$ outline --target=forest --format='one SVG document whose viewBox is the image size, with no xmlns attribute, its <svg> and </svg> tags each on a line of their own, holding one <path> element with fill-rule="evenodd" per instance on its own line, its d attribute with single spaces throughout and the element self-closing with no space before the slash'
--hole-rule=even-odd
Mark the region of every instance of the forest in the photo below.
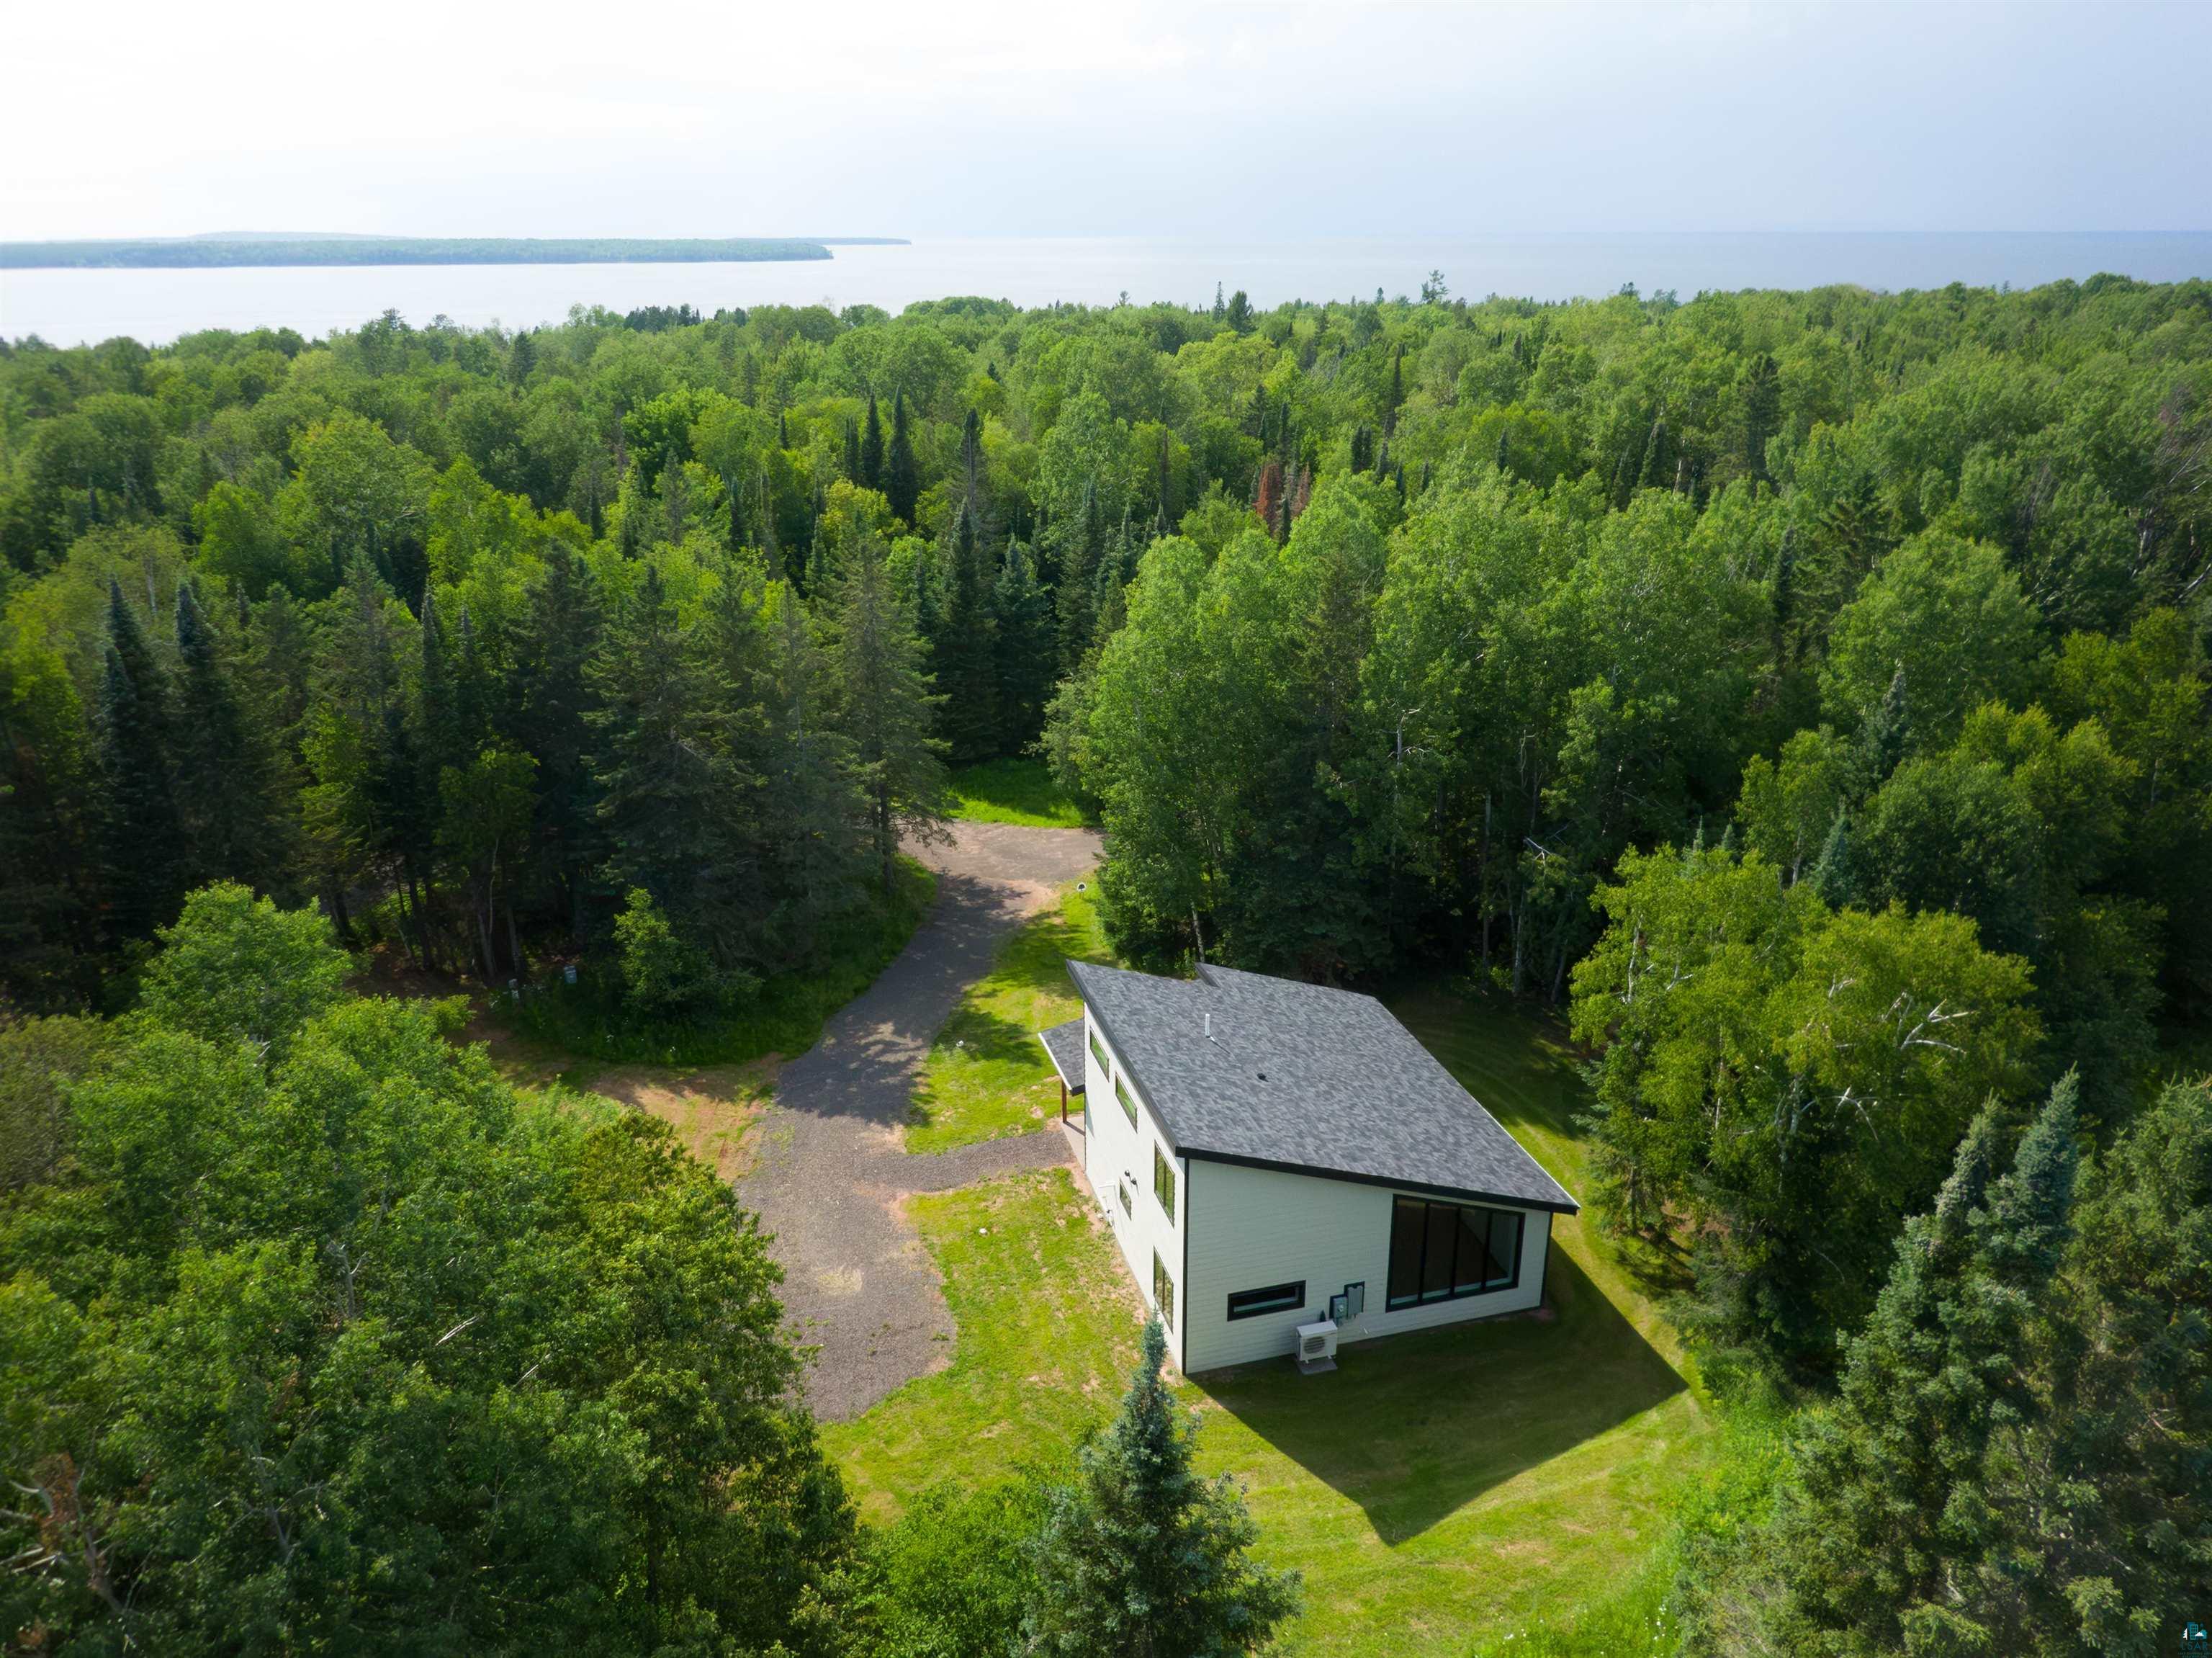
<svg viewBox="0 0 2212 1658">
<path fill-rule="evenodd" d="M 1680 1543 L 1690 1650 L 2161 1652 L 2182 1610 L 2212 1606 L 2212 283 L 1639 296 L 1561 304 L 1453 298 L 1438 274 L 1413 298 L 1020 309 L 998 302 L 609 314 L 514 333 L 382 319 L 319 341 L 285 330 L 0 353 L 0 1034 L 20 1074 L 0 1203 L 0 1373 L 76 1404 L 4 1427 L 12 1463 L 105 1454 L 112 1534 L 90 1542 L 91 1497 L 1 1525 L 51 1542 L 36 1618 L 102 1652 L 126 1560 L 179 1651 L 250 1582 L 267 1618 L 311 1571 L 332 1619 L 374 1589 L 379 1539 L 449 1524 L 517 1585 L 635 1570 L 647 1607 L 599 1607 L 608 1651 L 820 1651 L 899 1624 L 897 1562 L 867 1569 L 805 1425 L 775 1405 L 784 1373 L 751 1234 L 639 1125 L 543 1119 L 441 1045 L 433 1014 L 338 994 L 334 944 L 524 1000 L 517 1015 L 582 1049 L 706 1051 L 913 924 L 902 838 L 933 832 L 953 767 L 1036 759 L 1105 830 L 1100 913 L 1124 960 L 1168 971 L 1202 960 L 1365 987 L 1441 974 L 1563 1017 L 1590 1066 L 1593 1205 L 1624 1253 L 1668 1266 L 1711 1385 L 1789 1424 L 1727 1521 Z M 410 1362 L 441 1392 L 403 1425 L 351 1419 L 272 1496 L 189 1430 L 246 1384 L 215 1371 L 221 1321 L 258 1298 L 257 1403 L 276 1435 L 304 1351 L 334 1401 Z M 359 1484 L 345 1448 L 396 1435 L 433 1466 L 460 1417 L 484 1469 L 526 1441 L 527 1534 Z M 467 1258 L 516 1278 L 496 1365 L 467 1374 L 386 1350 L 445 1313 L 438 1275 Z M 670 1250 L 685 1306 L 636 1332 L 594 1322 L 579 1285 L 623 1271 L 623 1228 Z M 358 1326 L 316 1323 L 379 1200 L 419 1215 Z M 184 1496 L 132 1495 L 155 1466 L 264 1519 L 231 1532 L 240 1576 L 216 1584 Z M 458 1596 L 439 1603 L 455 1650 L 527 1650 L 543 1628 Z M 313 1562 L 289 1541 L 310 1490 L 342 1492 L 358 1523 Z M 580 1472 L 625 1495 L 619 1539 L 564 1519 L 556 1493 Z M 534 1295 L 560 1329 L 561 1388 L 518 1392 Z M 392 1545 L 393 1594 L 427 1607 L 449 1566 Z M 715 1582 L 698 1528 L 710 1510 L 748 1561 L 759 1581 Z M 470 1148 L 466 1178 L 403 1167 L 428 1132 Z M 690 1331 L 731 1320 L 752 1332 L 738 1377 Z M 195 1101 L 268 1100 L 248 1134 Z M 176 1351 L 167 1375 L 134 1375 L 123 1355 Z"/>
</svg>

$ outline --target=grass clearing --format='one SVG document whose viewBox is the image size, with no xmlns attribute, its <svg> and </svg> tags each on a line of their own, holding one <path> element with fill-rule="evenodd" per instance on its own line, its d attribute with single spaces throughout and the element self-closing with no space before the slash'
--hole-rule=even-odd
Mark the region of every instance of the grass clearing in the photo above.
<svg viewBox="0 0 2212 1658">
<path fill-rule="evenodd" d="M 1644 1632 L 1653 1555 L 1667 1536 L 1673 1503 L 1715 1456 L 1716 1428 L 1680 1370 L 1679 1344 L 1630 1273 L 1575 1218 L 1557 1222 L 1548 1283 L 1556 1322 L 1509 1320 L 1347 1347 L 1334 1375 L 1304 1379 L 1286 1361 L 1208 1375 L 1181 1390 L 1204 1418 L 1201 1464 L 1246 1486 L 1267 1559 L 1304 1573 L 1309 1607 L 1285 1645 L 1296 1654 L 1463 1654 L 1517 1630 Z M 1066 1173 L 1025 1177 L 914 1199 L 914 1217 L 939 1265 L 960 1334 L 950 1369 L 910 1384 L 858 1420 L 824 1431 L 870 1518 L 889 1519 L 935 1480 L 984 1481 L 1025 1466 L 1053 1466 L 1116 1405 L 1136 1348 L 1138 1301 L 1111 1243 Z M 1554 1029 L 1511 1009 L 1423 986 L 1392 999 L 1400 1015 L 1572 1192 L 1585 1169 L 1573 1119 L 1583 1100 L 1573 1057 Z"/>
<path fill-rule="evenodd" d="M 1063 888 L 1057 906 L 1030 919 L 1003 947 L 990 974 L 972 985 L 934 1040 L 917 1088 L 904 1143 L 910 1152 L 926 1153 L 1031 1131 L 1058 1117 L 1059 1081 L 1034 1033 L 1079 1015 L 1082 1008 L 1064 967 L 1067 958 L 1108 963 L 1113 959 L 1097 917 L 1093 893 Z"/>
<path fill-rule="evenodd" d="M 771 1054 L 795 1055 L 815 1045 L 829 1016 L 865 991 L 903 949 L 934 900 L 935 876 L 911 858 L 900 857 L 898 881 L 889 899 L 874 903 L 824 935 L 823 958 L 835 964 L 817 974 L 787 973 L 769 978 L 744 1005 L 724 1014 L 693 1020 L 640 1020 L 606 987 L 588 976 L 574 987 L 557 981 L 538 988 L 519 1007 L 503 1015 L 520 1033 L 551 1048 L 611 1064 L 699 1067 L 744 1064 Z"/>
<path fill-rule="evenodd" d="M 956 769 L 951 776 L 951 791 L 955 803 L 951 815 L 962 820 L 1045 827 L 1084 827 L 1091 822 L 1079 805 L 1057 785 L 1044 761 L 1033 759 L 1001 758 Z"/>
<path fill-rule="evenodd" d="M 841 1464 L 867 1519 L 888 1522 L 928 1485 L 947 1479 L 977 1485 L 1028 1466 L 1062 1461 L 1084 1434 L 1111 1416 L 1136 1357 L 1141 1308 L 1099 1220 L 1066 1170 L 1055 1168 L 908 1199 L 911 1214 L 939 1265 L 959 1333 L 948 1368 L 910 1381 L 854 1422 L 824 1425 L 821 1432 L 831 1456 Z"/>
</svg>

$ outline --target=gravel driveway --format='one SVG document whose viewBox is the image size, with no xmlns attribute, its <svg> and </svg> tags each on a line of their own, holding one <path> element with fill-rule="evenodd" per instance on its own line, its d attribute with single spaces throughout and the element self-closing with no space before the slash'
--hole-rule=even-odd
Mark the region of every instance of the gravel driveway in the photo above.
<svg viewBox="0 0 2212 1658">
<path fill-rule="evenodd" d="M 896 1138 L 930 1043 L 969 984 L 988 972 L 1000 942 L 1024 917 L 1048 906 L 1060 887 L 1087 874 L 1099 856 L 1099 837 L 1089 831 L 955 823 L 952 843 L 911 849 L 938 874 L 936 904 L 905 950 L 866 992 L 830 1018 L 819 1045 L 781 1068 L 775 1103 L 754 1130 L 758 1158 L 736 1186 L 742 1203 L 757 1211 L 787 1277 L 782 1297 L 796 1336 L 821 1350 L 805 1386 L 811 1408 L 823 1420 L 849 1420 L 902 1384 L 948 1362 L 953 1326 L 934 1265 L 898 1205 L 905 1193 L 951 1189 L 1012 1170 L 1066 1162 L 1066 1141 L 1059 1127 L 924 1156 L 905 1155 Z"/>
</svg>

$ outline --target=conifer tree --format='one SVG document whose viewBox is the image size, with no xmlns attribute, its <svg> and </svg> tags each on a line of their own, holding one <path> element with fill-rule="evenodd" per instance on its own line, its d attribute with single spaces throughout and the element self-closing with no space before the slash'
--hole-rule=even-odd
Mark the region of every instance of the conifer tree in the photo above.
<svg viewBox="0 0 2212 1658">
<path fill-rule="evenodd" d="M 975 516 L 964 503 L 959 509 L 946 554 L 943 612 L 934 635 L 935 682 L 944 698 L 941 725 L 953 765 L 966 764 L 996 753 L 1000 724 L 997 704 L 996 626 L 992 611 L 993 587 Z"/>
<path fill-rule="evenodd" d="M 181 824 L 170 771 L 173 733 L 168 682 L 119 583 L 110 578 L 102 672 L 94 727 L 93 756 L 97 790 L 96 841 L 109 939 L 118 945 L 150 937 L 155 929 L 172 922 L 189 879 Z"/>
<path fill-rule="evenodd" d="M 779 911 L 785 921 L 786 954 L 799 965 L 816 965 L 828 923 L 846 911 L 871 872 L 872 847 L 864 832 L 863 804 L 854 778 L 851 749 L 830 718 L 830 672 L 811 613 L 788 585 L 770 589 L 769 619 L 775 652 L 770 710 L 773 760 L 764 795 L 766 838 Z"/>
<path fill-rule="evenodd" d="M 193 886 L 228 879 L 268 889 L 281 867 L 281 828 L 272 793 L 272 760 L 262 731 L 250 728 L 192 582 L 179 588 L 174 621 L 179 665 L 177 741 L 174 747 L 177 804 Z"/>
<path fill-rule="evenodd" d="M 590 715 L 596 704 L 587 669 L 599 648 L 604 622 L 590 570 L 565 544 L 556 539 L 547 549 L 543 577 L 528 590 L 528 614 L 515 667 L 516 741 L 538 762 L 538 792 L 532 842 L 535 885 L 566 919 L 572 938 L 582 937 L 590 871 L 603 855 L 597 814 L 598 786 L 587 759 L 591 740 Z"/>
<path fill-rule="evenodd" d="M 873 490 L 882 490 L 884 486 L 884 439 L 876 398 L 872 391 L 869 398 L 864 434 L 861 440 L 859 456 L 860 480 L 863 486 Z"/>
<path fill-rule="evenodd" d="M 1264 1568 L 1249 1556 L 1257 1534 L 1240 1491 L 1226 1474 L 1209 1482 L 1193 1467 L 1196 1429 L 1178 1409 L 1161 1372 L 1166 1344 L 1158 1320 L 1146 1326 L 1140 1356 L 1116 1420 L 1102 1437 L 1081 1449 L 1076 1483 L 1055 1490 L 1033 1551 L 1038 1596 L 1024 1624 L 1028 1651 L 1069 1658 L 1120 1653 L 1213 1658 L 1261 1649 L 1297 1610 L 1302 1593 L 1297 1574 Z"/>
<path fill-rule="evenodd" d="M 853 771 L 862 796 L 879 883 L 887 894 L 893 887 L 901 831 L 923 838 L 942 833 L 946 782 L 940 742 L 933 735 L 938 699 L 923 667 L 923 646 L 910 613 L 891 580 L 881 543 L 872 534 L 860 537 L 832 585 L 831 686 L 835 722 L 851 753 Z"/>
<path fill-rule="evenodd" d="M 1833 1416 L 1818 1420 L 1796 1456 L 1798 1483 L 1785 1493 L 1771 1539 L 1785 1589 L 1778 1612 L 1782 1649 L 1812 1653 L 1986 1651 L 1989 1634 L 1955 1591 L 1996 1539 L 1985 1492 L 1984 1462 L 1993 1436 L 2033 1408 L 2021 1384 L 2032 1330 L 2067 1241 L 2078 1157 L 2077 1082 L 2069 1073 L 2038 1112 L 2002 1179 L 1995 1173 L 2001 1134 L 1994 1111 L 1985 1110 L 1969 1131 L 1932 1212 L 1908 1222 L 1889 1280 L 1846 1357 L 1840 1400 Z"/>
<path fill-rule="evenodd" d="M 1853 797 L 1862 802 L 1872 795 L 1890 777 L 1905 754 L 1911 738 L 1908 688 L 1904 667 L 1899 663 L 1880 704 L 1868 712 L 1853 749 Z"/>
<path fill-rule="evenodd" d="M 921 491 L 919 471 L 909 431 L 907 408 L 902 390 L 895 398 L 892 427 L 884 466 L 883 488 L 894 515 L 911 527 Z"/>
<path fill-rule="evenodd" d="M 1036 739 L 1042 728 L 1044 706 L 1055 678 L 1056 640 L 1049 600 L 1037 576 L 1035 561 L 1028 549 L 1017 542 L 1008 544 L 993 590 L 997 706 L 1000 723 L 997 746 L 1000 753 L 1018 753 Z"/>
<path fill-rule="evenodd" d="M 1063 674 L 1073 672 L 1091 648 L 1095 631 L 1095 576 L 1103 550 L 1103 532 L 1096 481 L 1086 482 L 1077 515 L 1060 526 L 1060 554 L 1056 596 L 1060 665 Z"/>
<path fill-rule="evenodd" d="M 856 484 L 865 484 L 862 469 L 860 433 L 857 423 L 848 420 L 844 426 L 844 472 L 847 479 Z"/>
</svg>

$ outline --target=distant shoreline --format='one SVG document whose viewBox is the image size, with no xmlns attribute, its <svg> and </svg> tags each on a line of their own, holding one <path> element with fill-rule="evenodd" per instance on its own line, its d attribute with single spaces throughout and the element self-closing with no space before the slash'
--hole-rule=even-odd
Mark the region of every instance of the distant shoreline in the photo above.
<svg viewBox="0 0 2212 1658">
<path fill-rule="evenodd" d="M 571 238 L 547 239 L 242 235 L 232 238 L 210 237 L 0 242 L 0 269 L 171 269 L 412 265 L 648 264 L 829 261 L 833 246 L 903 246 L 905 239 L 883 237 L 680 239 Z"/>
</svg>

